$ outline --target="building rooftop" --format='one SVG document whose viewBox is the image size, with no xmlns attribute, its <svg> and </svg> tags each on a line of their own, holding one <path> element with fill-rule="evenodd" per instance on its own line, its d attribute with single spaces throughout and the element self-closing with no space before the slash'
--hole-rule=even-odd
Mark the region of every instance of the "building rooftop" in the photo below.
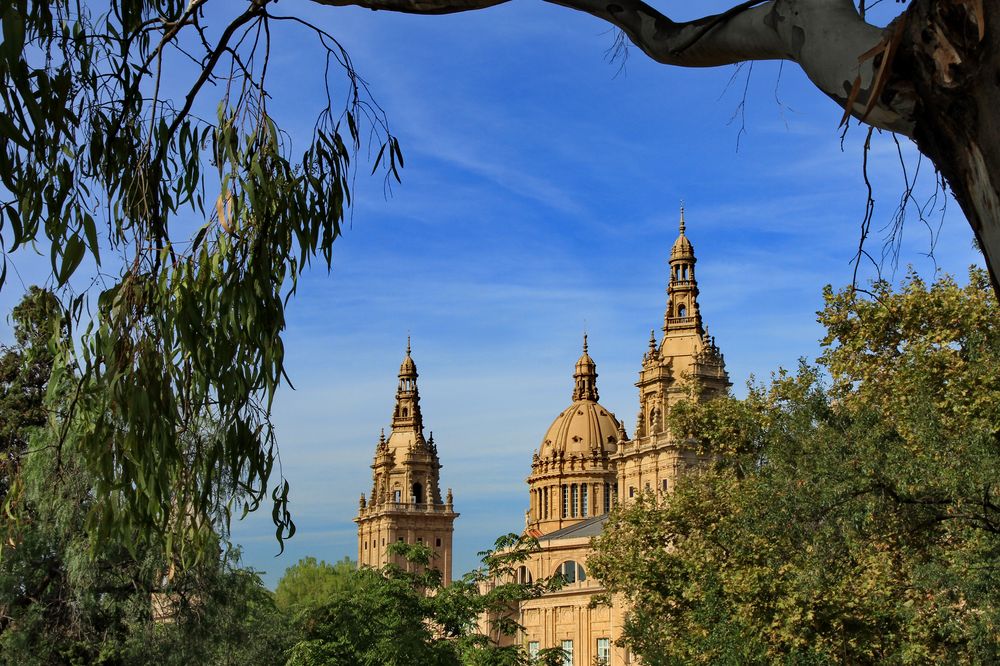
<svg viewBox="0 0 1000 666">
<path fill-rule="evenodd" d="M 600 535 L 603 531 L 604 525 L 608 518 L 608 514 L 604 514 L 599 516 L 593 517 L 547 534 L 539 538 L 540 541 L 592 537 Z"/>
</svg>

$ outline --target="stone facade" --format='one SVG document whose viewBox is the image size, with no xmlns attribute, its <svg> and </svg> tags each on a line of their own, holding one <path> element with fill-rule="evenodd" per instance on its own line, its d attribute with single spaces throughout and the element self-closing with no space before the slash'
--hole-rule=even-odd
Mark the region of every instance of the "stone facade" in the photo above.
<svg viewBox="0 0 1000 666">
<path fill-rule="evenodd" d="M 383 430 L 376 447 L 372 469 L 373 482 L 369 501 L 362 493 L 359 504 L 359 512 L 355 520 L 358 525 L 358 566 L 379 567 L 389 563 L 388 545 L 396 541 L 427 544 L 435 553 L 431 564 L 441 572 L 446 584 L 451 581 L 453 523 L 459 514 L 454 511 L 452 493 L 449 488 L 443 502 L 439 482 L 440 463 L 432 432 L 425 440 L 417 383 L 418 375 L 408 341 L 405 359 L 401 364 L 390 436 L 386 438 Z M 405 565 L 401 558 L 394 558 L 394 564 Z"/>
</svg>

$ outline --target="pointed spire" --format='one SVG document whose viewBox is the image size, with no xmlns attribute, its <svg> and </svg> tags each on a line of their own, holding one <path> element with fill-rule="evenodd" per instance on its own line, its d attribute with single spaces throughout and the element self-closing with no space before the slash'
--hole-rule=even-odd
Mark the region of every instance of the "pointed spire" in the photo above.
<svg viewBox="0 0 1000 666">
<path fill-rule="evenodd" d="M 596 384 L 597 373 L 596 369 L 596 365 L 591 357 L 589 356 L 587 334 L 584 332 L 583 341 L 583 352 L 576 364 L 574 375 L 574 391 L 572 397 L 573 401 L 586 400 L 591 400 L 596 402 L 599 399 Z"/>
<path fill-rule="evenodd" d="M 649 349 L 651 356 L 656 350 L 656 343 L 655 330 L 651 328 L 649 343 Z"/>
<path fill-rule="evenodd" d="M 394 412 L 392 426 L 394 431 L 400 428 L 422 432 L 422 422 L 419 405 L 419 394 L 417 384 L 418 373 L 411 355 L 411 344 L 409 335 L 407 341 L 406 355 L 400 367 L 399 374 L 399 381 L 396 396 L 396 406 Z"/>
<path fill-rule="evenodd" d="M 681 198 L 680 205 L 679 233 L 682 237 L 685 233 L 685 215 L 684 200 Z"/>
</svg>

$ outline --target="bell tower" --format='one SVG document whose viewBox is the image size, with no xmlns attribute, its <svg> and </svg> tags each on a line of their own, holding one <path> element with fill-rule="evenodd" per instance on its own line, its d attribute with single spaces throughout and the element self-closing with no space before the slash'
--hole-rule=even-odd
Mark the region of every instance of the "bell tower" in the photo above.
<svg viewBox="0 0 1000 666">
<path fill-rule="evenodd" d="M 666 418 L 675 403 L 690 396 L 693 391 L 699 400 L 725 394 L 731 384 L 725 368 L 724 357 L 704 324 L 698 300 L 699 292 L 695 271 L 696 255 L 687 235 L 683 203 L 680 210 L 679 234 L 669 253 L 667 299 L 661 340 L 657 341 L 655 331 L 651 331 L 649 347 L 643 358 L 638 383 L 640 407 L 633 440 L 621 443 L 617 456 L 619 496 L 626 501 L 637 493 L 648 490 L 668 491 L 683 466 L 698 463 L 698 457 L 669 432 Z"/>
<path fill-rule="evenodd" d="M 417 383 L 418 375 L 408 339 L 406 354 L 399 371 L 395 404 L 389 437 L 382 431 L 376 446 L 373 464 L 373 481 L 369 499 L 362 493 L 359 503 L 359 512 L 355 520 L 358 525 L 358 566 L 379 567 L 393 562 L 403 567 L 405 563 L 389 556 L 387 550 L 391 543 L 401 541 L 411 544 L 422 543 L 434 552 L 430 567 L 440 570 L 446 585 L 451 581 L 453 523 L 459 514 L 453 511 L 453 498 L 450 488 L 442 501 L 439 482 L 439 472 L 442 467 L 432 433 L 425 440 Z"/>
</svg>

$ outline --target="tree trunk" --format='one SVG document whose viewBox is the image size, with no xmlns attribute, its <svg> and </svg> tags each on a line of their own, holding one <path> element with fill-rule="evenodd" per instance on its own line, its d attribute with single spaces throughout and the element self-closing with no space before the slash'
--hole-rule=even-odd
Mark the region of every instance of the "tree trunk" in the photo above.
<svg viewBox="0 0 1000 666">
<path fill-rule="evenodd" d="M 929 157 L 945 179 L 966 216 L 984 254 L 995 294 L 1000 298 L 1000 141 L 1000 13 L 991 0 L 985 0 L 990 6 L 984 9 L 984 0 L 915 0 L 904 15 L 905 27 L 892 67 L 892 78 L 881 98 L 907 92 L 915 99 L 913 137 L 922 153 Z"/>
</svg>

